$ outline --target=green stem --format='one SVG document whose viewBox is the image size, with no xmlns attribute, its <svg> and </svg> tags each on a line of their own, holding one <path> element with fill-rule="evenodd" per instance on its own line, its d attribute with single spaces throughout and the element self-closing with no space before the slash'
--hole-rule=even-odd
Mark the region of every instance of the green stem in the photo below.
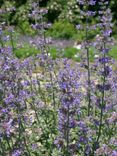
<svg viewBox="0 0 117 156">
<path fill-rule="evenodd" d="M 66 156 L 69 156 L 69 106 L 68 104 L 68 108 L 67 119 L 67 126 L 66 139 L 67 146 L 66 147 Z"/>
<path fill-rule="evenodd" d="M 86 50 L 87 58 L 87 69 L 88 83 L 87 95 L 88 99 L 88 117 L 90 115 L 91 103 L 91 86 L 90 73 L 90 64 L 89 53 L 89 49 L 86 44 Z M 86 43 L 87 45 L 88 43 L 88 18 L 86 18 Z"/>
<path fill-rule="evenodd" d="M 24 143 L 29 156 L 31 156 L 30 151 L 26 142 L 26 139 L 24 135 L 22 133 L 23 137 Z M 25 129 L 22 122 L 21 121 L 21 126 L 24 132 L 25 132 Z"/>
<path fill-rule="evenodd" d="M 2 140 L 0 143 L 1 149 L 1 153 L 0 154 L 4 156 L 5 155 L 5 151 L 4 147 L 2 143 Z"/>
<path fill-rule="evenodd" d="M 104 105 L 105 92 L 104 88 L 106 80 L 106 77 L 104 73 L 103 80 L 103 89 L 102 93 L 101 106 L 100 119 L 99 129 L 98 134 L 97 141 L 98 143 L 101 135 L 102 124 L 103 118 L 103 108 L 105 104 Z M 103 66 L 104 72 L 105 70 L 105 61 Z M 104 49 L 105 47 L 105 42 L 104 44 Z M 103 57 L 105 58 L 105 53 Z"/>
<path fill-rule="evenodd" d="M 12 32 L 10 32 L 10 38 L 12 49 L 14 55 L 14 53 L 15 48 L 14 44 Z"/>
<path fill-rule="evenodd" d="M 4 44 L 0 36 L 0 42 L 3 49 L 4 45 Z"/>
</svg>

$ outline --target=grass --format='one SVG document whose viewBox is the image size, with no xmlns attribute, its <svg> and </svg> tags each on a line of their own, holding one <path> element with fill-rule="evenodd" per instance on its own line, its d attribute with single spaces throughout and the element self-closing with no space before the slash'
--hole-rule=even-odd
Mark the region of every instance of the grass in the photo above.
<svg viewBox="0 0 117 156">
<path fill-rule="evenodd" d="M 53 59 L 57 58 L 58 57 L 64 57 L 78 61 L 80 61 L 81 50 L 80 52 L 80 50 L 73 47 L 68 47 L 64 49 L 59 50 L 55 47 L 50 47 L 50 48 L 49 52 Z M 30 56 L 35 55 L 41 52 L 35 48 L 27 44 L 24 44 L 24 46 L 15 50 L 15 53 L 18 58 L 25 58 Z M 114 45 L 109 53 L 109 57 L 110 56 L 115 59 L 117 59 L 117 44 L 115 47 Z M 94 55 L 93 51 L 94 51 L 91 47 L 90 52 L 90 61 L 93 61 L 94 59 Z"/>
<path fill-rule="evenodd" d="M 109 57 L 110 56 L 115 59 L 117 60 L 117 45 L 115 45 L 115 47 L 114 45 L 109 53 Z"/>
<path fill-rule="evenodd" d="M 14 52 L 17 58 L 18 56 L 19 60 L 21 58 L 25 58 L 30 56 L 35 55 L 39 53 L 39 50 L 38 50 L 34 47 L 30 45 L 29 44 L 28 42 L 24 42 L 22 45 L 22 43 L 18 46 L 17 42 L 18 44 L 18 38 L 20 38 L 20 33 L 17 31 L 15 31 L 12 35 L 12 40 L 10 40 L 5 43 L 7 47 L 8 46 L 12 46 L 12 44 L 14 48 Z M 5 31 L 6 35 L 10 35 L 7 31 L 6 33 Z"/>
<path fill-rule="evenodd" d="M 24 46 L 15 50 L 15 55 L 19 58 L 25 58 L 30 56 L 35 55 L 39 53 L 40 53 L 40 51 L 36 49 L 37 48 L 31 46 L 27 44 L 24 44 Z"/>
<path fill-rule="evenodd" d="M 58 50 L 56 47 L 52 46 L 50 46 L 50 48 L 49 52 L 53 59 L 57 58 L 58 57 L 64 57 L 75 60 L 76 61 L 80 61 L 81 50 L 80 52 L 80 50 L 73 47 L 66 47 L 68 48 Z M 18 58 L 25 58 L 30 56 L 35 55 L 41 52 L 38 50 L 34 47 L 33 47 L 26 42 L 24 42 L 22 47 L 16 48 L 15 49 L 15 53 Z M 115 59 L 117 60 L 117 45 L 115 45 L 115 47 L 114 45 L 109 53 L 109 57 L 110 56 Z M 20 38 L 20 32 L 19 34 L 16 30 L 14 34 L 13 32 L 13 41 L 14 47 L 16 47 L 16 41 L 17 43 L 19 36 Z M 94 50 L 92 47 L 90 50 L 90 61 L 93 61 L 94 59 Z M 11 45 L 11 41 L 8 41 L 7 44 L 10 45 Z M 8 35 L 7 32 L 6 35 Z"/>
<path fill-rule="evenodd" d="M 12 39 L 13 37 L 13 42 L 15 49 L 15 53 L 18 58 L 25 58 L 40 53 L 40 51 L 34 47 L 33 47 L 27 42 L 23 43 L 23 46 L 18 48 L 15 47 L 17 47 L 16 42 L 17 44 L 19 37 L 20 39 L 20 32 L 16 30 L 13 34 Z M 81 50 L 77 49 L 73 47 L 68 47 L 64 49 L 59 49 L 59 50 L 55 47 L 54 46 L 50 46 L 50 48 L 49 52 L 53 59 L 57 58 L 58 57 L 64 57 L 75 60 L 76 61 L 80 61 Z M 117 45 L 115 45 L 115 47 L 114 45 L 109 53 L 109 57 L 110 56 L 115 59 L 117 60 Z M 76 38 L 73 39 L 77 40 L 76 39 L 82 40 L 83 36 L 83 32 L 79 32 L 78 35 L 76 32 Z M 94 50 L 92 47 L 90 50 L 90 61 L 93 61 L 94 59 Z M 59 26 L 60 26 L 61 22 L 59 23 L 57 23 L 57 30 Z M 11 41 L 9 41 L 5 44 L 11 45 Z M 9 35 L 9 33 L 7 32 L 4 33 L 7 35 Z M 72 30 L 71 27 L 71 26 L 69 26 L 70 28 L 68 29 Z M 63 29 L 62 25 L 61 28 L 62 29 Z M 72 31 L 71 32 L 72 34 Z"/>
</svg>

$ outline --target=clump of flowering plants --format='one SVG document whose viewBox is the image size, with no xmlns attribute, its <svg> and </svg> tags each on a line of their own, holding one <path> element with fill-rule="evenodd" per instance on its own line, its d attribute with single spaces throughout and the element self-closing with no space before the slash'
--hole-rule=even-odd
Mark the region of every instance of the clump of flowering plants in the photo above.
<svg viewBox="0 0 117 156">
<path fill-rule="evenodd" d="M 58 128 L 60 132 L 60 137 L 55 140 L 55 144 L 61 149 L 62 147 L 64 155 L 72 153 L 72 151 L 74 152 L 76 144 L 75 140 L 72 135 L 73 135 L 72 129 L 73 129 L 77 126 L 77 122 L 76 117 L 77 111 L 79 107 L 80 99 L 80 93 L 78 89 L 80 85 L 80 83 L 78 80 L 80 76 L 80 72 L 78 72 L 77 68 L 76 70 L 71 67 L 70 62 L 69 64 L 67 59 L 63 60 L 63 69 L 59 72 L 58 77 L 58 81 L 60 89 L 61 94 L 60 95 L 60 106 L 58 112 Z"/>
<path fill-rule="evenodd" d="M 99 156 L 103 155 L 110 156 L 116 156 L 117 154 L 116 147 L 117 149 L 117 139 L 115 135 L 117 131 L 116 123 L 117 121 L 117 114 L 116 110 L 117 106 L 117 82 L 116 71 L 113 71 L 113 60 L 108 55 L 113 39 L 110 37 L 111 33 L 111 12 L 109 8 L 109 2 L 104 0 L 86 0 L 80 1 L 78 1 L 81 9 L 85 10 L 80 12 L 83 15 L 86 22 L 79 28 L 85 29 L 86 35 L 81 47 L 84 53 L 83 62 L 83 68 L 76 62 L 72 60 L 59 58 L 54 60 L 49 55 L 48 51 L 49 47 L 45 35 L 46 24 L 43 19 L 47 10 L 39 8 L 39 3 L 33 3 L 32 6 L 33 10 L 30 13 L 30 18 L 34 17 L 34 23 L 32 26 L 41 37 L 34 43 L 41 52 L 40 54 L 20 60 L 15 55 L 14 39 L 12 34 L 14 32 L 8 24 L 2 23 L 0 27 L 0 155 L 5 156 L 9 155 L 14 156 L 32 156 L 36 155 L 51 156 L 77 156 Z M 98 28 L 98 34 L 93 41 L 89 39 L 90 30 L 89 26 L 91 19 L 97 14 L 99 17 L 96 24 L 91 26 L 91 30 Z M 92 62 L 90 62 L 90 47 L 94 48 L 98 57 Z M 93 7 L 98 4 L 100 9 L 100 10 L 96 12 L 89 11 Z M 9 42 L 12 46 L 7 46 Z"/>
</svg>

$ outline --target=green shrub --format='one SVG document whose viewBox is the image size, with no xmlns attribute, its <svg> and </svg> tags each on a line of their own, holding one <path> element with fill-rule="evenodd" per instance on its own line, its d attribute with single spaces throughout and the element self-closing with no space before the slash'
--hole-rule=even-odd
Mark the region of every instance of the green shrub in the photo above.
<svg viewBox="0 0 117 156">
<path fill-rule="evenodd" d="M 109 53 L 109 57 L 110 56 L 115 59 L 117 59 L 117 45 L 113 46 Z"/>
<path fill-rule="evenodd" d="M 39 53 L 39 50 L 38 50 L 33 47 L 31 47 L 27 44 L 26 43 L 23 47 L 15 50 L 15 55 L 19 58 L 25 58 L 30 56 L 35 55 Z"/>
<path fill-rule="evenodd" d="M 47 35 L 49 35 L 54 38 L 58 38 L 67 39 L 73 38 L 73 37 L 76 33 L 76 31 L 73 24 L 70 23 L 66 21 L 57 21 L 59 22 L 55 22 L 52 27 L 48 30 Z"/>
<path fill-rule="evenodd" d="M 65 48 L 63 53 L 63 57 L 70 58 L 70 59 L 73 58 L 76 53 L 77 55 L 78 50 L 76 48 L 72 47 L 69 47 Z"/>
<path fill-rule="evenodd" d="M 58 52 L 56 47 L 51 47 L 49 51 L 50 54 L 53 59 L 56 59 L 58 56 Z"/>
<path fill-rule="evenodd" d="M 20 21 L 20 23 L 18 23 L 18 27 L 21 34 L 30 35 L 32 36 L 35 35 L 35 32 L 31 27 L 28 21 Z"/>
</svg>

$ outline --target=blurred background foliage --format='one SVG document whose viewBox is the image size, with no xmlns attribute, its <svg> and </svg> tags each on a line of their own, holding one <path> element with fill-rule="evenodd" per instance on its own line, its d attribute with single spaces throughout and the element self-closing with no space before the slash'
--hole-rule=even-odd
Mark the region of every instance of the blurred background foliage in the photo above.
<svg viewBox="0 0 117 156">
<path fill-rule="evenodd" d="M 82 17 L 80 15 L 80 11 L 79 7 L 81 7 L 77 4 L 77 0 L 39 0 L 39 4 L 41 8 L 47 8 L 48 10 L 48 12 L 46 18 L 47 21 L 52 23 L 54 25 L 53 28 L 54 29 L 51 29 L 51 33 L 54 34 L 55 32 L 52 33 L 52 30 L 56 29 L 56 27 L 58 32 L 58 26 L 62 27 L 67 23 L 65 22 L 69 22 L 67 24 L 69 28 L 71 35 L 71 29 L 72 29 L 73 34 L 74 32 L 75 31 L 73 27 L 74 26 L 79 23 L 80 23 Z M 19 27 L 22 31 L 24 33 L 32 33 L 31 30 L 32 32 L 30 25 L 32 21 L 30 20 L 29 15 L 31 11 L 32 6 L 31 5 L 31 1 L 33 0 L 0 0 L 0 22 L 6 22 L 6 21 L 11 25 L 15 25 Z M 113 17 L 113 24 L 114 22 L 113 31 L 114 35 L 116 35 L 117 27 L 116 28 L 117 22 L 117 1 L 115 0 L 110 0 L 110 7 L 112 11 Z M 95 6 L 94 10 L 98 9 L 99 6 Z M 95 22 L 96 19 L 95 18 L 93 22 Z M 58 35 L 56 33 L 55 37 Z M 63 23 L 62 26 L 61 25 L 61 23 Z M 61 28 L 60 29 L 59 31 L 61 31 Z M 67 34 L 65 33 L 64 33 L 65 35 Z M 69 34 L 68 37 L 69 39 Z M 70 27 L 71 24 L 71 28 Z"/>
<path fill-rule="evenodd" d="M 45 18 L 46 22 L 48 23 L 52 23 L 52 26 L 48 29 L 46 29 L 46 35 L 53 38 L 58 39 L 69 39 L 77 41 L 78 43 L 82 43 L 81 42 L 84 37 L 85 32 L 80 30 L 76 30 L 76 25 L 79 24 L 83 24 L 83 18 L 80 14 L 80 7 L 82 7 L 78 5 L 77 0 L 38 0 L 39 4 L 40 8 L 48 9 L 48 12 Z M 5 22 L 10 26 L 15 26 L 15 38 L 17 35 L 17 33 L 21 35 L 33 36 L 37 34 L 36 33 L 33 28 L 32 30 L 31 24 L 34 24 L 34 20 L 30 19 L 30 14 L 32 10 L 32 2 L 36 2 L 37 0 L 0 0 L 0 23 L 4 23 Z M 18 49 L 16 52 L 17 57 L 21 58 L 23 57 L 27 57 L 38 52 L 38 50 L 26 43 L 25 43 L 24 47 Z M 110 4 L 109 4 L 112 11 L 113 19 L 113 34 L 112 34 L 117 40 L 117 0 L 110 0 Z M 64 49 L 64 51 L 58 53 L 62 53 L 64 57 L 72 58 L 75 59 L 79 59 L 79 57 L 74 58 L 74 54 L 75 55 L 77 51 L 76 49 L 72 47 L 67 47 L 69 48 Z M 57 50 L 55 47 L 51 47 L 50 53 L 54 59 L 57 55 Z M 110 55 L 117 59 L 116 49 L 117 51 L 117 46 L 115 46 L 110 53 Z M 94 38 L 95 34 L 98 34 L 98 30 L 97 30 L 90 32 L 90 39 Z M 95 11 L 99 9 L 98 5 L 94 6 L 96 7 L 89 8 L 93 11 Z M 95 24 L 97 19 L 96 15 L 91 22 L 91 24 Z M 91 55 L 91 59 L 93 59 L 94 55 Z"/>
</svg>

